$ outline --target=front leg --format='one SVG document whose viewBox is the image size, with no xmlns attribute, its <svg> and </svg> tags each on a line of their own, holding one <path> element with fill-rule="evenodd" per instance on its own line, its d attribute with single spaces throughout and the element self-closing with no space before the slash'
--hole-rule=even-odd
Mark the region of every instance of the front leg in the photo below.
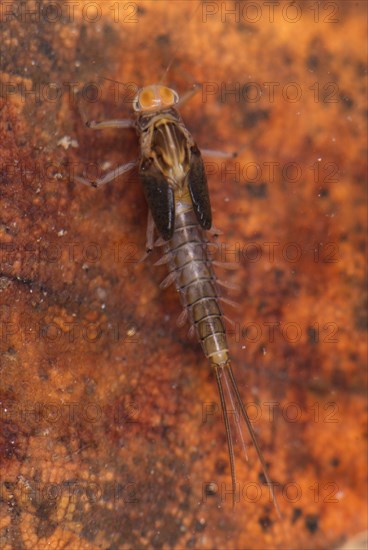
<svg viewBox="0 0 368 550">
<path fill-rule="evenodd" d="M 135 128 L 136 124 L 135 120 L 131 119 L 113 119 L 99 122 L 92 120 L 93 121 L 84 120 L 87 127 L 92 129 L 115 128 Z"/>
<path fill-rule="evenodd" d="M 76 102 L 79 113 L 85 125 L 89 128 L 93 129 L 114 128 L 136 128 L 136 121 L 132 119 L 114 119 L 102 121 L 89 120 L 81 106 L 80 92 L 74 92 L 74 97 L 76 98 Z"/>
</svg>

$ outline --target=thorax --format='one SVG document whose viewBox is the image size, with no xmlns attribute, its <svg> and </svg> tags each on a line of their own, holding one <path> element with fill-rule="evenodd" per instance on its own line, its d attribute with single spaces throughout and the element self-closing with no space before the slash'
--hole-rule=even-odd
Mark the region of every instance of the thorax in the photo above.
<svg viewBox="0 0 368 550">
<path fill-rule="evenodd" d="M 152 158 L 156 166 L 168 181 L 177 190 L 182 189 L 190 167 L 190 147 L 194 144 L 193 139 L 189 132 L 186 128 L 178 112 L 171 107 L 170 109 L 156 113 L 141 115 L 137 121 L 137 128 L 140 139 L 141 155 L 143 159 Z"/>
</svg>

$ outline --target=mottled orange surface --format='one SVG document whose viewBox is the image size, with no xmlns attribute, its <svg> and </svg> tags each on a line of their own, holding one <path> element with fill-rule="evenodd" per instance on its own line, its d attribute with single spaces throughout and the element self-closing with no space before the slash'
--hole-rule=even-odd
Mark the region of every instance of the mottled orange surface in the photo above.
<svg viewBox="0 0 368 550">
<path fill-rule="evenodd" d="M 265 2 L 206 2 L 196 10 L 197 2 L 137 2 L 102 2 L 97 12 L 84 1 L 60 4 L 61 13 L 29 0 L 26 8 L 45 10 L 33 16 L 19 12 L 19 1 L 1 3 L 1 38 L 2 48 L 0 116 L 1 262 L 0 292 L 1 348 L 1 483 L 0 541 L 3 549 L 106 549 L 157 548 L 194 549 L 336 548 L 366 528 L 366 289 L 365 285 L 366 71 L 366 2 L 281 2 L 273 9 Z M 159 80 L 174 55 L 175 59 L 166 80 L 182 93 L 196 80 L 205 87 L 181 112 L 200 147 L 241 151 L 235 161 L 207 160 L 215 224 L 223 231 L 215 259 L 238 262 L 238 268 L 223 277 L 239 286 L 235 333 L 229 335 L 235 371 L 277 490 L 283 521 L 278 520 L 251 449 L 248 465 L 237 452 L 239 500 L 232 509 L 226 445 L 214 379 L 198 345 L 174 324 L 180 308 L 176 291 L 158 288 L 166 269 L 152 266 L 160 254 L 138 264 L 144 249 L 147 210 L 136 172 L 95 191 L 73 181 L 73 174 L 110 169 L 138 155 L 135 132 L 110 130 L 94 132 L 84 126 L 70 90 L 74 87 L 81 92 L 84 116 L 100 119 L 127 116 L 134 87 Z M 96 101 L 90 100 L 97 85 L 100 92 Z"/>
</svg>

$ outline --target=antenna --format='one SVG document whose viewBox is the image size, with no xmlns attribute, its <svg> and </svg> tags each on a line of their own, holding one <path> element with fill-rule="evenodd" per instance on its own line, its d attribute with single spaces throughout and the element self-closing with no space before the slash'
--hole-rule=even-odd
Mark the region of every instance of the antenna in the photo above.
<svg viewBox="0 0 368 550">
<path fill-rule="evenodd" d="M 159 84 L 162 84 L 174 61 L 179 48 L 178 44 L 174 51 L 172 58 L 165 69 L 159 81 Z M 199 0 L 196 7 L 193 11 L 187 22 L 191 22 L 202 3 L 202 2 L 203 1 Z"/>
</svg>

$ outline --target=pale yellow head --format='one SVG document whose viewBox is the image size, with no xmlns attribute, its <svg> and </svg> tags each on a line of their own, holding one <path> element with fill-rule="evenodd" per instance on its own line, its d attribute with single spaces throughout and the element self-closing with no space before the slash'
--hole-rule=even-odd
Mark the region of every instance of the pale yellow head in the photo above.
<svg viewBox="0 0 368 550">
<path fill-rule="evenodd" d="M 167 87 L 160 84 L 154 84 L 141 88 L 135 97 L 133 103 L 134 110 L 138 112 L 145 112 L 164 109 L 172 106 L 178 103 L 179 99 L 177 92 Z"/>
</svg>

